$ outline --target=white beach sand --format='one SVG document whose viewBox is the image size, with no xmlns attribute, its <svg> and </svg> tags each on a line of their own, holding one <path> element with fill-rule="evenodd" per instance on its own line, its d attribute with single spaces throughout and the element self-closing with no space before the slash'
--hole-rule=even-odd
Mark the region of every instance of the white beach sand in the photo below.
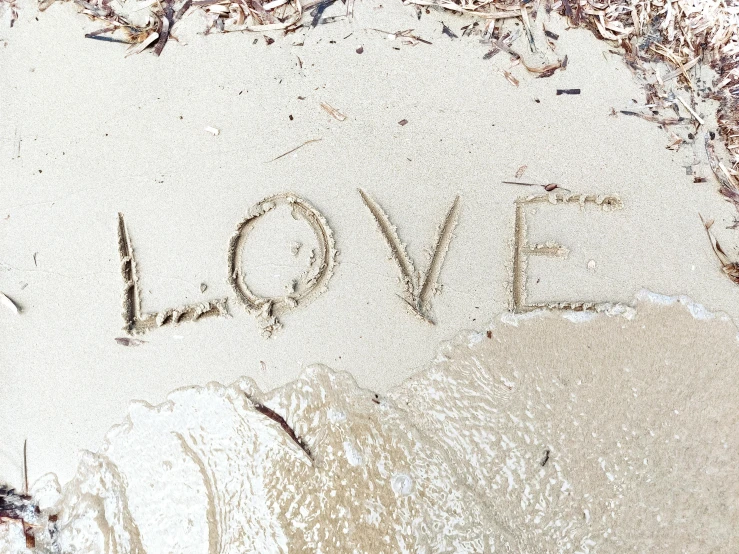
<svg viewBox="0 0 739 554">
<path fill-rule="evenodd" d="M 96 29 L 69 4 L 56 4 L 40 15 L 27 5 L 12 29 L 0 28 L 0 289 L 20 307 L 19 315 L 0 308 L 0 481 L 22 486 L 22 445 L 27 438 L 29 479 L 53 470 L 63 484 L 73 477 L 81 449 L 97 450 L 109 428 L 121 420 L 131 399 L 157 404 L 178 387 L 251 377 L 263 391 L 288 383 L 313 362 L 351 373 L 359 385 L 384 393 L 433 361 L 439 344 L 465 329 L 479 329 L 512 307 L 516 198 L 545 193 L 541 188 L 502 184 L 526 164 L 521 182 L 556 183 L 577 195 L 614 195 L 624 206 L 607 212 L 596 205 L 524 204 L 529 243 L 558 242 L 569 250 L 568 258 L 531 257 L 527 269 L 527 302 L 631 302 L 641 288 L 668 295 L 686 295 L 711 310 L 739 319 L 736 286 L 722 273 L 698 215 L 717 221 L 712 229 L 728 252 L 734 253 L 733 208 L 720 197 L 703 148 L 704 133 L 715 129 L 714 104 L 698 104 L 706 125 L 675 127 L 687 142 L 676 151 L 666 149 L 672 138 L 654 123 L 616 113 L 643 105 L 645 94 L 619 56 L 585 30 L 567 30 L 555 15 L 545 25 L 561 36 L 546 59 L 568 55 L 568 67 L 548 78 L 534 79 L 504 53 L 484 60 L 488 47 L 459 30 L 472 20 L 434 11 L 418 20 L 415 9 L 393 1 L 357 3 L 354 18 L 299 31 L 268 44 L 261 33 L 204 36 L 184 31 L 180 42 L 170 41 L 159 59 L 147 53 L 124 58 L 124 45 L 84 39 L 84 33 Z M 227 249 L 236 227 L 262 199 L 287 191 L 305 199 L 325 217 L 332 230 L 339 256 L 325 293 L 279 317 L 283 327 L 264 339 L 256 318 L 241 306 L 228 282 Z M 279 206 L 257 223 L 244 248 L 245 279 L 258 294 L 278 294 L 306 268 L 315 241 L 306 225 Z M 389 215 L 418 270 L 425 270 L 435 233 L 458 195 L 459 217 L 431 304 L 434 326 L 414 316 L 404 302 L 399 270 L 357 188 L 363 189 Z M 230 316 L 166 326 L 138 335 L 139 347 L 121 345 L 123 283 L 118 248 L 118 214 L 123 213 L 138 267 L 144 313 L 226 297 Z M 382 33 L 410 29 L 432 44 L 407 45 Z M 341 122 L 320 107 L 323 102 L 347 116 Z M 581 88 L 580 95 L 556 95 L 556 89 Z M 526 349 L 540 349 L 537 336 L 527 336 Z M 461 38 L 442 35 L 442 20 Z M 318 139 L 279 159 L 274 158 L 312 139 Z M 695 185 L 693 173 L 708 179 Z"/>
</svg>

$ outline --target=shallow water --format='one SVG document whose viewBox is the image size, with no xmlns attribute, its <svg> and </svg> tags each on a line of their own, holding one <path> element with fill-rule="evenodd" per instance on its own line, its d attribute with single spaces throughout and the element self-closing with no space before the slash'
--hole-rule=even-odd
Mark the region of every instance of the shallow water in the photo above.
<svg viewBox="0 0 739 554">
<path fill-rule="evenodd" d="M 483 333 L 464 332 L 440 348 L 435 363 L 383 397 L 358 387 L 351 376 L 319 365 L 307 369 L 296 382 L 264 394 L 248 378 L 228 387 L 217 384 L 176 390 L 159 407 L 133 403 L 127 421 L 111 430 L 100 452 L 85 454 L 75 477 L 56 500 L 48 477 L 35 486 L 38 497 L 47 499 L 36 533 L 38 552 L 92 553 L 382 552 L 735 552 L 739 546 L 739 462 L 739 415 L 736 409 L 736 328 L 732 323 L 689 304 L 643 295 L 634 313 L 576 319 L 547 314 L 503 318 Z M 23 552 L 25 543 L 19 524 L 0 526 L 0 552 Z M 284 419 L 295 439 L 265 410 L 265 406 Z M 58 512 L 58 522 L 50 526 L 45 517 Z"/>
</svg>

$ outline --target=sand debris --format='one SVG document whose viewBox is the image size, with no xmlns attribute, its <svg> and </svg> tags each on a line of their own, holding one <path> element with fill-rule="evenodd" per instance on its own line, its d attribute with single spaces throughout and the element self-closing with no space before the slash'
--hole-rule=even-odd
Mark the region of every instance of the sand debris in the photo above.
<svg viewBox="0 0 739 554">
<path fill-rule="evenodd" d="M 16 303 L 12 300 L 6 295 L 0 291 L 0 305 L 1 305 L 12 313 L 16 315 L 20 314 L 20 310 Z"/>
<path fill-rule="evenodd" d="M 711 243 L 712 248 L 717 258 L 721 264 L 723 272 L 735 283 L 739 285 L 739 263 L 731 261 L 730 259 L 710 230 L 715 221 L 711 220 L 705 221 L 701 215 L 700 217 Z"/>
<path fill-rule="evenodd" d="M 9 12 L 9 24 L 12 28 L 18 19 L 19 13 L 18 4 L 17 0 L 0 0 L 0 16 L 2 16 L 6 10 Z"/>
<path fill-rule="evenodd" d="M 460 38 L 450 29 L 452 28 L 448 27 L 442 20 L 442 33 L 452 39 Z"/>
<path fill-rule="evenodd" d="M 141 42 L 131 45 L 126 52 L 125 57 L 140 53 L 152 44 L 159 38 L 159 34 L 156 32 L 150 32 Z"/>
<path fill-rule="evenodd" d="M 130 347 L 134 347 L 141 346 L 147 342 L 139 339 L 127 337 L 116 337 L 115 340 L 119 345 Z"/>
<path fill-rule="evenodd" d="M 517 87 L 519 86 L 519 80 L 512 75 L 511 73 L 505 70 L 501 70 L 501 71 L 507 80 L 512 84 Z"/>
<path fill-rule="evenodd" d="M 393 33 L 379 29 L 371 29 L 382 34 L 389 40 L 398 40 L 405 45 L 414 46 L 419 43 L 430 45 L 433 44 L 429 41 L 424 39 L 417 35 L 413 34 L 413 29 L 409 29 L 398 31 Z"/>
<path fill-rule="evenodd" d="M 347 119 L 347 116 L 340 111 L 335 108 L 324 102 L 320 103 L 321 108 L 334 118 L 339 121 L 343 121 Z"/>
<path fill-rule="evenodd" d="M 540 186 L 547 192 L 551 192 L 559 189 L 564 191 L 571 192 L 570 190 L 563 187 L 556 183 L 548 183 L 544 184 L 530 183 L 514 181 L 502 181 L 503 184 L 510 184 L 522 186 Z M 527 166 L 523 166 L 524 169 Z"/>
</svg>

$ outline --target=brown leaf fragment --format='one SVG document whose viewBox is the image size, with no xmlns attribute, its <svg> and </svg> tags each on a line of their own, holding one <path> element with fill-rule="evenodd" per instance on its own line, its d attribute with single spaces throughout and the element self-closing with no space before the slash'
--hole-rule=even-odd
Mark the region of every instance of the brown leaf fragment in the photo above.
<svg viewBox="0 0 739 554">
<path fill-rule="evenodd" d="M 674 133 L 671 133 L 671 142 L 665 147 L 669 150 L 677 151 L 682 143 L 684 142 L 683 139 Z"/>
<path fill-rule="evenodd" d="M 116 337 L 115 340 L 119 345 L 130 347 L 134 347 L 144 345 L 147 341 L 142 340 L 128 337 Z"/>
<path fill-rule="evenodd" d="M 550 31 L 545 29 L 544 32 L 545 36 L 555 41 L 559 39 L 559 35 Z"/>
<path fill-rule="evenodd" d="M 581 93 L 581 89 L 577 88 L 573 89 L 558 89 L 556 90 L 556 94 L 557 96 L 562 95 L 578 95 Z"/>
<path fill-rule="evenodd" d="M 492 49 L 483 55 L 483 60 L 487 60 L 490 59 L 500 51 L 501 50 L 496 49 Z"/>
<path fill-rule="evenodd" d="M 401 126 L 405 126 L 408 122 L 408 120 L 407 119 L 403 119 L 398 122 L 398 124 Z"/>
<path fill-rule="evenodd" d="M 263 35 L 266 45 L 268 45 L 268 46 L 274 43 L 275 41 L 275 39 L 265 35 Z"/>
</svg>

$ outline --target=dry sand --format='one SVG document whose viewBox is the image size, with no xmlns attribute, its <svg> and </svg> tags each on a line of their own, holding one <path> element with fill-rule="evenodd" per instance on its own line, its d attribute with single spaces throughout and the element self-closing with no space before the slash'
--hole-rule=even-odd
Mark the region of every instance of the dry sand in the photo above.
<svg viewBox="0 0 739 554">
<path fill-rule="evenodd" d="M 644 104 L 644 93 L 620 58 L 585 30 L 564 31 L 563 22 L 553 16 L 547 27 L 560 34 L 555 56 L 569 56 L 567 70 L 536 80 L 502 54 L 483 60 L 487 48 L 473 38 L 452 39 L 442 33 L 441 19 L 457 33 L 469 20 L 435 12 L 418 20 L 414 9 L 395 2 L 356 4 L 354 19 L 303 30 L 268 44 L 261 34 L 199 35 L 185 32 L 180 43 L 171 42 L 160 56 L 123 56 L 123 46 L 84 39 L 84 33 L 96 29 L 68 5 L 56 4 L 40 15 L 26 8 L 12 29 L 0 29 L 0 289 L 22 309 L 19 315 L 0 309 L 0 480 L 21 486 L 23 438 L 28 438 L 30 479 L 53 470 L 63 483 L 72 477 L 80 449 L 96 449 L 133 398 L 158 403 L 176 387 L 251 376 L 263 391 L 287 383 L 312 362 L 351 372 L 361 386 L 385 392 L 433 360 L 438 344 L 464 329 L 478 329 L 513 305 L 516 199 L 544 190 L 503 184 L 525 165 L 522 182 L 557 183 L 575 194 L 616 197 L 622 209 L 553 202 L 521 204 L 529 244 L 559 243 L 569 251 L 567 258 L 527 255 L 526 302 L 628 302 L 643 288 L 670 295 L 686 295 L 710 309 L 739 318 L 735 285 L 721 273 L 698 215 L 717 220 L 713 229 L 725 247 L 733 245 L 733 208 L 721 199 L 705 158 L 703 135 L 715 127 L 710 104 L 698 105 L 707 122 L 694 138 L 677 151 L 665 149 L 672 140 L 657 124 L 613 113 Z M 265 339 L 263 323 L 273 315 L 245 311 L 229 283 L 228 244 L 238 226 L 264 198 L 287 192 L 303 199 L 321 213 L 331 230 L 339 256 L 325 292 L 278 315 L 282 326 Z M 305 272 L 318 245 L 314 232 L 284 206 L 276 206 L 257 224 L 244 245 L 242 271 L 256 295 L 282 295 Z M 400 271 L 358 190 L 363 189 L 396 226 L 416 270 L 425 271 L 438 229 L 458 196 L 457 222 L 428 312 L 434 326 L 413 315 Z M 142 314 L 226 298 L 229 316 L 160 327 L 136 336 L 139 346 L 124 346 L 123 288 L 117 214 L 123 213 L 138 267 Z M 392 32 L 408 29 L 433 44 L 407 45 L 373 29 Z M 555 95 L 558 88 L 581 88 L 581 95 Z M 689 171 L 709 178 L 695 185 Z M 276 157 L 312 139 L 318 139 L 283 157 Z M 528 337 L 527 348 L 538 349 L 537 337 Z M 340 111 L 333 116 L 320 103 Z"/>
</svg>

